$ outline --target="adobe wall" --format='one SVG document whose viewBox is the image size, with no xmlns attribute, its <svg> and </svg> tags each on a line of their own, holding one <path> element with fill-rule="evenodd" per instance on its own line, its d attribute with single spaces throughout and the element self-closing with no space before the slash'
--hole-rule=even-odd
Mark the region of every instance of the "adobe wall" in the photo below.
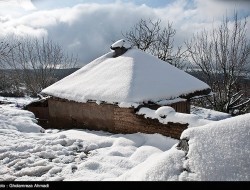
<svg viewBox="0 0 250 190">
<path fill-rule="evenodd" d="M 190 111 L 190 101 L 188 100 L 186 101 L 184 101 L 171 104 L 170 104 L 166 106 L 170 106 L 174 108 L 176 112 L 184 113 L 188 113 L 189 115 Z M 147 107 L 151 109 L 156 110 L 160 107 L 162 106 L 160 105 L 158 105 L 153 103 L 151 104 L 146 104 L 142 107 Z"/>
<path fill-rule="evenodd" d="M 186 129 L 187 129 L 188 124 L 173 123 L 169 122 L 168 124 L 163 124 L 158 121 L 158 119 L 145 118 L 143 115 L 136 115 L 133 108 L 123 108 L 115 107 L 114 109 L 114 113 L 115 131 L 118 133 L 134 133 L 139 132 L 152 134 L 153 133 L 158 133 L 163 135 L 166 136 L 178 139 L 180 138 L 182 132 Z"/>
<path fill-rule="evenodd" d="M 174 108 L 176 112 L 185 113 L 191 114 L 190 113 L 190 101 L 187 100 L 187 101 L 180 102 L 171 104 L 172 105 L 168 105 Z"/>
<path fill-rule="evenodd" d="M 27 110 L 32 112 L 32 114 L 33 112 L 37 120 L 39 125 L 45 128 L 48 128 L 49 112 L 48 107 L 39 107 L 41 106 L 37 107 L 27 106 L 26 110 L 27 108 Z"/>
<path fill-rule="evenodd" d="M 103 104 L 99 105 L 95 103 L 79 103 L 71 101 L 65 101 L 60 99 L 50 98 L 48 104 L 49 102 L 49 111 L 50 117 L 49 122 L 51 128 L 65 128 L 69 129 L 76 128 L 85 128 L 95 130 L 107 130 L 114 125 L 113 116 L 114 110 L 113 112 L 114 106 L 112 105 L 107 105 Z"/>
<path fill-rule="evenodd" d="M 143 117 L 145 116 L 135 114 L 134 108 L 121 108 L 116 105 L 106 104 L 101 104 L 99 105 L 94 102 L 83 103 L 79 103 L 71 101 L 65 101 L 60 99 L 50 98 L 49 101 L 49 110 L 50 118 L 49 123 L 51 128 L 62 128 L 64 129 L 81 128 L 93 130 L 99 130 L 108 131 L 114 133 L 134 133 L 139 132 L 152 134 L 153 133 L 159 133 L 163 135 L 168 136 L 179 139 L 182 132 L 184 130 L 187 128 L 188 124 L 184 124 L 174 123 L 163 124 L 159 123 L 157 119 L 147 119 Z"/>
<path fill-rule="evenodd" d="M 27 110 L 33 112 L 36 117 L 39 118 L 47 119 L 49 118 L 49 114 L 48 107 L 28 107 Z"/>
</svg>

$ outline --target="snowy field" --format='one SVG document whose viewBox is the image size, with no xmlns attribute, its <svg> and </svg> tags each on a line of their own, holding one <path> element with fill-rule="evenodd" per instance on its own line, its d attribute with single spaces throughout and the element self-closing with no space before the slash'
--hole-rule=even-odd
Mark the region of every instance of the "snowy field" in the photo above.
<svg viewBox="0 0 250 190">
<path fill-rule="evenodd" d="M 246 114 L 241 116 L 226 119 L 229 115 L 196 107 L 192 107 L 192 113 L 209 120 L 215 121 L 202 126 L 189 128 L 182 133 L 182 139 L 186 139 L 189 145 L 188 151 L 175 148 L 180 141 L 157 134 L 145 134 L 141 133 L 131 134 L 113 134 L 101 131 L 77 130 L 61 130 L 51 129 L 45 130 L 36 124 L 35 118 L 33 114 L 20 108 L 32 100 L 27 98 L 12 99 L 12 104 L 0 104 L 0 181 L 102 181 L 127 181 L 125 180 L 134 181 L 165 181 L 169 180 L 180 181 L 214 181 L 218 180 L 223 181 L 250 181 L 250 114 Z M 10 101 L 10 99 L 0 97 L 0 101 Z"/>
</svg>

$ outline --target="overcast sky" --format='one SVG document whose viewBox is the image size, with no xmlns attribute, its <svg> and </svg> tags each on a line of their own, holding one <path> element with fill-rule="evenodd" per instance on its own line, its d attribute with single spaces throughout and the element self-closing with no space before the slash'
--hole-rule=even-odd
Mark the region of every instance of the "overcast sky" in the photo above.
<svg viewBox="0 0 250 190">
<path fill-rule="evenodd" d="M 173 26 L 177 32 L 175 38 L 176 45 L 180 45 L 194 33 L 206 27 L 212 27 L 212 23 L 215 25 L 221 21 L 223 15 L 227 14 L 229 17 L 233 15 L 234 10 L 237 10 L 241 16 L 247 16 L 248 22 L 248 36 L 250 40 L 250 1 L 246 0 L 147 0 L 49 0 L 0 0 L 0 36 L 2 37 L 13 33 L 19 36 L 33 35 L 38 37 L 45 36 L 61 44 L 69 53 L 73 52 L 78 54 L 81 64 L 83 65 L 109 51 L 109 47 L 113 42 L 122 38 L 121 31 L 126 32 L 136 23 L 142 18 L 147 19 L 149 18 L 153 20 L 161 19 L 163 25 L 168 21 L 173 22 Z"/>
</svg>

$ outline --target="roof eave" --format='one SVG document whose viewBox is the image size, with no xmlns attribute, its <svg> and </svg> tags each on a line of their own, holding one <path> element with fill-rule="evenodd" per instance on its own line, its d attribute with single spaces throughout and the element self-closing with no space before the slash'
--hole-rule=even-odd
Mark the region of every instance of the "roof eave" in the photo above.
<svg viewBox="0 0 250 190">
<path fill-rule="evenodd" d="M 206 88 L 208 89 L 198 90 L 196 91 L 188 94 L 182 95 L 181 94 L 180 98 L 184 98 L 189 100 L 194 97 L 199 96 L 206 96 L 210 94 L 211 93 L 211 89 L 210 88 Z"/>
</svg>

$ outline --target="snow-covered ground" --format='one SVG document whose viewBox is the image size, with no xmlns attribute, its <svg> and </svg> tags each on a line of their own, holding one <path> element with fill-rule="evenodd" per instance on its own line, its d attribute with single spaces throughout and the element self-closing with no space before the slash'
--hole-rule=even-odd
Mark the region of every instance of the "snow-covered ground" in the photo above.
<svg viewBox="0 0 250 190">
<path fill-rule="evenodd" d="M 209 120 L 218 121 L 223 119 L 230 118 L 231 116 L 231 115 L 226 113 L 215 111 L 216 110 L 207 109 L 195 106 L 191 106 L 191 113 L 197 115 L 202 118 L 205 119 Z"/>
<path fill-rule="evenodd" d="M 10 106 L 0 106 L 0 129 L 13 130 L 15 130 L 23 132 L 44 132 L 44 129 L 35 123 L 37 123 L 37 121 L 33 113 L 29 112 L 29 111 L 17 109 L 14 107 Z"/>
<path fill-rule="evenodd" d="M 236 181 L 241 180 L 250 180 L 250 114 L 239 116 L 218 121 L 211 122 L 203 126 L 190 128 L 184 131 L 181 138 L 188 140 L 189 147 L 189 151 L 175 148 L 180 141 L 157 134 L 145 134 L 141 133 L 131 134 L 113 134 L 101 131 L 78 130 L 74 129 L 70 130 L 64 130 L 48 129 L 41 133 L 32 113 L 20 109 L 15 107 L 16 103 L 12 104 L 0 105 L 0 181 L 10 181 L 14 180 L 19 181 L 50 181 L 84 181 L 88 180 L 97 181 L 104 180 L 108 181 L 115 180 L 121 181 L 128 180 L 146 181 L 173 180 L 177 181 L 181 180 L 201 180 L 203 181 L 226 180 Z M 207 112 L 198 107 L 194 113 L 207 119 Z M 219 120 L 221 112 L 211 112 L 209 117 L 210 119 Z"/>
<path fill-rule="evenodd" d="M 191 180 L 214 181 L 232 181 L 237 180 L 246 181 L 250 181 L 250 123 L 249 125 L 250 117 L 250 113 L 248 114 L 242 115 L 232 118 L 222 120 L 200 127 L 194 128 L 190 128 L 184 131 L 181 136 L 181 139 L 188 139 L 189 149 L 184 162 L 184 166 L 186 169 L 180 176 L 180 180 L 185 179 Z"/>
<path fill-rule="evenodd" d="M 10 104 L 11 107 L 17 107 L 21 108 L 25 105 L 26 105 L 35 100 L 38 100 L 38 98 L 26 97 L 17 97 L 19 98 L 13 97 L 4 97 L 0 96 L 0 102 L 8 104 Z"/>
</svg>

